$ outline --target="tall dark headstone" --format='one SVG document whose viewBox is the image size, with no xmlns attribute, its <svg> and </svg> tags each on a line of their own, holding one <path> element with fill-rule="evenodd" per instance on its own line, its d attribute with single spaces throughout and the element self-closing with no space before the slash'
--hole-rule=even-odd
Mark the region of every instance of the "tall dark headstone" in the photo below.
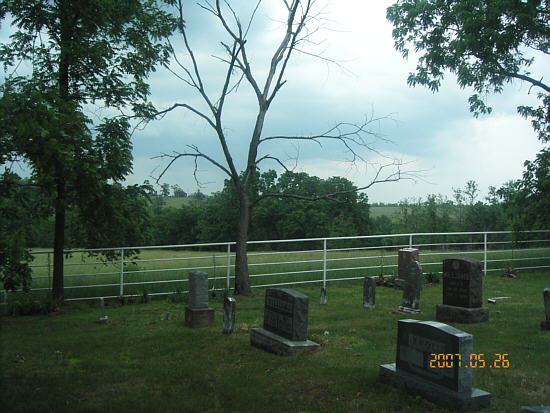
<svg viewBox="0 0 550 413">
<path fill-rule="evenodd" d="M 327 291 L 326 287 L 322 287 L 321 289 L 320 300 L 320 305 L 326 305 L 327 303 Z"/>
<path fill-rule="evenodd" d="M 550 287 L 548 287 L 544 289 L 543 293 L 545 312 L 545 317 L 546 319 L 541 322 L 541 329 L 546 330 L 550 330 Z"/>
<path fill-rule="evenodd" d="M 410 393 L 419 395 L 437 404 L 459 410 L 477 410 L 489 406 L 491 401 L 491 394 L 472 387 L 472 374 L 473 370 L 469 364 L 470 357 L 473 352 L 473 336 L 446 324 L 430 321 L 423 322 L 415 320 L 398 320 L 398 329 L 396 359 L 395 364 L 380 365 L 379 378 L 383 382 L 405 390 Z"/>
<path fill-rule="evenodd" d="M 255 328 L 251 329 L 251 343 L 252 345 L 280 355 L 289 355 L 296 352 L 312 351 L 320 347 L 319 344 L 313 342 L 307 339 L 308 315 L 308 310 L 309 300 L 308 296 L 291 289 L 284 289 L 270 288 L 266 290 L 263 328 Z"/>
<path fill-rule="evenodd" d="M 404 289 L 404 284 L 406 280 L 407 269 L 410 263 L 414 261 L 419 261 L 419 250 L 415 248 L 404 248 L 399 250 L 398 251 L 398 278 L 394 282 L 395 288 L 400 289 Z"/>
<path fill-rule="evenodd" d="M 404 276 L 402 305 L 399 307 L 399 311 L 409 313 L 420 313 L 420 293 L 422 289 L 423 276 L 422 275 L 422 267 L 418 261 L 411 261 L 408 266 Z"/>
<path fill-rule="evenodd" d="M 224 297 L 224 308 L 223 317 L 222 332 L 225 334 L 232 334 L 235 328 L 236 310 L 236 302 L 234 298 L 230 297 Z"/>
<path fill-rule="evenodd" d="M 185 325 L 192 328 L 206 327 L 214 323 L 214 310 L 208 307 L 208 276 L 205 272 L 199 271 L 193 271 L 189 273 L 188 285 L 189 283 L 189 305 L 185 307 Z"/>
<path fill-rule="evenodd" d="M 375 309 L 376 280 L 375 277 L 364 277 L 363 294 L 363 304 L 364 308 L 371 309 Z"/>
<path fill-rule="evenodd" d="M 482 306 L 482 264 L 479 260 L 470 258 L 450 258 L 443 261 L 443 304 L 436 305 L 436 320 L 444 322 L 473 323 L 488 321 L 489 313 L 489 309 Z"/>
</svg>

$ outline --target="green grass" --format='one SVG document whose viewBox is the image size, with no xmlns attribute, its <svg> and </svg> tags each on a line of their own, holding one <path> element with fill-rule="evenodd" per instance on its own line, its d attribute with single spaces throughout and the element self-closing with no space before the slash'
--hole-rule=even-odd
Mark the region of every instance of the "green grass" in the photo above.
<svg viewBox="0 0 550 413">
<path fill-rule="evenodd" d="M 255 290 L 254 297 L 237 297 L 237 327 L 234 335 L 221 335 L 222 305 L 220 294 L 209 303 L 216 311 L 215 325 L 202 329 L 188 329 L 183 324 L 183 305 L 157 299 L 149 304 L 120 305 L 116 300 L 107 301 L 106 311 L 110 322 L 104 326 L 98 323 L 100 313 L 97 302 L 64 305 L 58 313 L 47 316 L 17 317 L 1 316 L 1 344 L 2 390 L 0 410 L 8 412 L 258 412 L 447 412 L 431 403 L 384 385 L 378 381 L 378 365 L 395 362 L 397 319 L 412 318 L 434 321 L 436 304 L 441 302 L 441 285 L 425 286 L 421 298 L 422 313 L 409 317 L 395 312 L 401 301 L 401 291 L 383 287 L 377 287 L 376 310 L 362 309 L 362 286 L 360 282 L 328 284 L 328 306 L 319 306 L 319 286 L 295 287 L 310 296 L 308 337 L 322 345 L 318 352 L 288 357 L 280 357 L 251 347 L 249 329 L 263 324 L 263 290 Z M 509 369 L 477 369 L 474 373 L 474 386 L 492 393 L 493 401 L 487 412 L 518 412 L 521 405 L 550 405 L 550 332 L 540 330 L 539 324 L 544 317 L 542 290 L 550 284 L 549 272 L 525 273 L 519 279 L 502 278 L 492 274 L 484 278 L 484 297 L 511 296 L 490 307 L 490 322 L 472 325 L 452 324 L 474 336 L 474 353 L 484 353 L 488 362 L 497 353 L 509 353 Z M 172 314 L 171 320 L 164 319 L 167 312 Z"/>
</svg>

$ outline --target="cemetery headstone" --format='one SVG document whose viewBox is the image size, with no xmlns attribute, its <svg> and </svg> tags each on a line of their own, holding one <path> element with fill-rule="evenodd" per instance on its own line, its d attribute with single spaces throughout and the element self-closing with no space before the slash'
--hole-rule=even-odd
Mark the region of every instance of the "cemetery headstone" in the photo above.
<svg viewBox="0 0 550 413">
<path fill-rule="evenodd" d="M 208 307 L 208 276 L 205 272 L 199 271 L 191 271 L 189 275 L 188 283 L 189 287 L 189 304 L 185 308 L 185 325 L 192 328 L 206 327 L 214 323 L 214 310 Z"/>
<path fill-rule="evenodd" d="M 541 322 L 541 329 L 546 330 L 550 330 L 550 287 L 548 287 L 544 289 L 543 294 L 545 310 L 545 313 L 546 319 Z"/>
<path fill-rule="evenodd" d="M 398 321 L 396 363 L 381 365 L 379 371 L 379 378 L 383 382 L 404 390 L 412 394 L 419 395 L 439 405 L 449 407 L 454 409 L 475 411 L 489 406 L 491 401 L 491 394 L 487 392 L 472 387 L 472 375 L 473 369 L 470 364 L 470 359 L 473 352 L 473 336 L 446 324 L 430 321 L 420 321 L 407 319 Z"/>
<path fill-rule="evenodd" d="M 99 300 L 100 302 L 101 316 L 99 320 L 100 323 L 107 323 L 108 319 L 108 315 L 107 317 L 105 313 L 105 308 L 103 296 L 102 298 L 101 296 Z"/>
<path fill-rule="evenodd" d="M 550 406 L 521 406 L 521 408 L 520 413 L 550 413 Z"/>
<path fill-rule="evenodd" d="M 223 334 L 232 334 L 235 328 L 236 306 L 236 302 L 234 298 L 230 297 L 225 297 L 224 302 L 223 322 L 222 329 Z"/>
<path fill-rule="evenodd" d="M 327 303 L 327 292 L 326 287 L 322 287 L 320 297 L 320 305 L 326 305 Z"/>
<path fill-rule="evenodd" d="M 394 281 L 394 287 L 397 289 L 403 289 L 406 281 L 407 268 L 412 261 L 419 261 L 419 250 L 415 248 L 403 248 L 398 251 L 398 277 Z"/>
<path fill-rule="evenodd" d="M 374 309 L 375 307 L 376 280 L 375 277 L 364 277 L 363 294 L 363 304 L 364 308 L 370 309 Z"/>
<path fill-rule="evenodd" d="M 251 344 L 262 349 L 281 355 L 289 355 L 296 352 L 304 352 L 318 349 L 320 345 L 312 341 L 307 339 L 308 315 L 308 310 L 309 300 L 308 296 L 291 289 L 286 289 L 270 288 L 266 290 L 265 300 L 263 328 L 251 328 Z"/>
<path fill-rule="evenodd" d="M 443 304 L 436 305 L 436 320 L 443 322 L 475 323 L 488 321 L 489 315 L 489 309 L 482 306 L 482 264 L 479 260 L 470 258 L 450 258 L 443 261 Z"/>
<path fill-rule="evenodd" d="M 399 311 L 409 313 L 420 313 L 420 293 L 422 289 L 422 267 L 418 261 L 411 261 L 408 266 L 404 278 L 402 305 L 399 307 Z"/>
</svg>

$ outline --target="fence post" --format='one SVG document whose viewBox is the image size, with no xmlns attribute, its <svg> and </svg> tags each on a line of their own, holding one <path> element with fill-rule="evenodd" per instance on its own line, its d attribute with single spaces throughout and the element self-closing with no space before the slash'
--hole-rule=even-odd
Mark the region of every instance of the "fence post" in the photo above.
<svg viewBox="0 0 550 413">
<path fill-rule="evenodd" d="M 484 274 L 486 277 L 487 273 L 487 258 L 488 254 L 487 241 L 487 232 L 485 232 L 484 235 Z"/>
<path fill-rule="evenodd" d="M 120 294 L 119 294 L 122 298 L 123 294 L 124 272 L 124 250 L 122 247 L 120 250 Z"/>
<path fill-rule="evenodd" d="M 323 241 L 323 288 L 326 288 L 326 279 L 327 261 L 327 242 L 326 237 Z"/>
<path fill-rule="evenodd" d="M 230 263 L 231 265 L 230 250 L 231 248 L 230 243 L 227 243 L 227 261 L 226 280 L 226 285 L 228 293 L 230 289 Z"/>
<path fill-rule="evenodd" d="M 49 287 L 48 287 L 51 292 L 52 287 L 51 282 L 51 263 L 50 252 L 47 253 L 48 271 L 48 281 Z"/>
</svg>

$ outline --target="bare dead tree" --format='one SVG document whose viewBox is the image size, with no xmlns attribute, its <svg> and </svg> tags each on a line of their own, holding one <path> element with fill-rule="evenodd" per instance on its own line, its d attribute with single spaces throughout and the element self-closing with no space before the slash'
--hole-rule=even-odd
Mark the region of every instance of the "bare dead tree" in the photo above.
<svg viewBox="0 0 550 413">
<path fill-rule="evenodd" d="M 235 294 L 251 294 L 247 258 L 247 242 L 252 209 L 262 199 L 269 197 L 289 197 L 307 200 L 336 199 L 346 191 L 315 197 L 273 193 L 265 194 L 251 201 L 250 187 L 261 163 L 271 161 L 288 170 L 286 162 L 279 157 L 268 154 L 260 155 L 259 150 L 262 144 L 273 141 L 296 142 L 304 141 L 321 145 L 331 141 L 340 143 L 349 154 L 352 162 L 366 162 L 362 153 L 375 151 L 373 144 L 378 135 L 369 128 L 381 119 L 371 117 L 358 124 L 339 123 L 320 134 L 308 136 L 262 136 L 266 115 L 277 94 L 286 83 L 285 74 L 292 56 L 297 53 L 312 55 L 303 48 L 322 26 L 322 18 L 315 8 L 316 0 L 279 0 L 287 15 L 280 43 L 272 55 L 265 80 L 261 83 L 253 73 L 247 51 L 247 37 L 262 0 L 258 0 L 246 24 L 242 24 L 239 17 L 228 1 L 206 1 L 199 5 L 206 12 L 212 14 L 223 28 L 228 40 L 220 43 L 226 55 L 215 58 L 226 64 L 223 84 L 216 97 L 208 95 L 199 62 L 191 45 L 184 19 L 182 0 L 177 1 L 180 23 L 179 29 L 188 61 L 186 65 L 173 53 L 178 70 L 170 69 L 175 75 L 200 96 L 207 109 L 203 110 L 188 103 L 176 103 L 156 115 L 160 116 L 179 108 L 188 111 L 205 121 L 216 135 L 224 157 L 222 161 L 202 152 L 197 145 L 188 145 L 185 152 L 160 155 L 171 159 L 158 179 L 180 158 L 192 158 L 195 162 L 195 175 L 199 160 L 208 161 L 226 174 L 235 186 L 239 201 L 239 219 L 236 237 Z M 248 83 L 254 92 L 257 102 L 256 119 L 249 143 L 246 167 L 242 173 L 238 171 L 232 154 L 229 149 L 222 116 L 229 95 L 244 82 Z M 402 162 L 393 160 L 378 167 L 374 177 L 369 184 L 354 191 L 366 189 L 377 183 L 395 181 L 410 177 L 410 173 L 402 171 Z"/>
</svg>

